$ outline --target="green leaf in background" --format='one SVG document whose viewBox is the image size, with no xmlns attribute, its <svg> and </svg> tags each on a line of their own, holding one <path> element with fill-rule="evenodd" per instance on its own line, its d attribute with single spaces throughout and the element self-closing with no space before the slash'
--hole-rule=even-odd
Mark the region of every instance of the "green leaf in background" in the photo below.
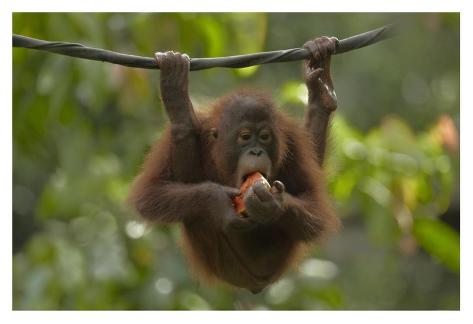
<svg viewBox="0 0 473 324">
<path fill-rule="evenodd" d="M 282 88 L 279 96 L 279 100 L 284 103 L 301 104 L 307 104 L 307 97 L 308 93 L 305 84 L 299 81 L 289 81 L 284 84 Z"/>
<path fill-rule="evenodd" d="M 458 273 L 460 270 L 460 241 L 459 234 L 456 232 L 443 222 L 436 219 L 422 218 L 417 218 L 414 222 L 413 232 L 419 244 L 430 254 L 450 269 Z"/>
</svg>

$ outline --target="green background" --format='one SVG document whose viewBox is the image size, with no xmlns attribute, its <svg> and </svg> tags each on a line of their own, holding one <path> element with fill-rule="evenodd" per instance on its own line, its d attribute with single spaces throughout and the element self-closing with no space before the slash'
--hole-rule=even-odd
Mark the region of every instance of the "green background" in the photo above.
<svg viewBox="0 0 473 324">
<path fill-rule="evenodd" d="M 438 309 L 459 309 L 460 248 L 459 243 L 459 14 L 406 14 L 352 13 L 336 14 L 236 13 L 214 14 L 190 13 L 145 14 L 43 13 L 14 13 L 12 32 L 41 39 L 69 41 L 130 54 L 150 56 L 156 51 L 175 50 L 187 53 L 192 57 L 214 57 L 299 47 L 307 40 L 322 35 L 344 38 L 398 21 L 403 29 L 397 38 L 334 57 L 332 61 L 334 82 L 339 101 L 339 108 L 333 121 L 327 167 L 329 189 L 343 223 L 341 231 L 324 245 L 314 249 L 304 261 L 275 284 L 256 295 L 240 290 L 232 291 L 220 286 L 206 287 L 194 280 L 179 249 L 179 231 L 177 226 L 146 227 L 125 202 L 130 186 L 151 144 L 158 138 L 167 120 L 158 96 L 159 71 L 135 69 L 24 49 L 13 50 L 13 309 Z M 240 69 L 213 69 L 191 73 L 190 90 L 195 106 L 203 109 L 217 97 L 243 85 L 269 89 L 281 110 L 297 118 L 303 118 L 306 91 L 302 79 L 301 61 Z"/>
</svg>

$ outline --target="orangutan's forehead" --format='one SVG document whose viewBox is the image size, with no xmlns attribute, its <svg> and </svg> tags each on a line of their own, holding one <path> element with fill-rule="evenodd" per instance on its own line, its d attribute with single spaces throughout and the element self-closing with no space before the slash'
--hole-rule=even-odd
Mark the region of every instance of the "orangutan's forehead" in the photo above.
<svg viewBox="0 0 473 324">
<path fill-rule="evenodd" d="M 266 102 L 262 101 L 257 98 L 249 97 L 242 97 L 229 103 L 224 112 L 224 119 L 230 119 L 235 122 L 241 122 L 245 121 L 256 122 L 260 122 L 266 120 L 271 120 L 273 114 L 272 107 Z"/>
</svg>

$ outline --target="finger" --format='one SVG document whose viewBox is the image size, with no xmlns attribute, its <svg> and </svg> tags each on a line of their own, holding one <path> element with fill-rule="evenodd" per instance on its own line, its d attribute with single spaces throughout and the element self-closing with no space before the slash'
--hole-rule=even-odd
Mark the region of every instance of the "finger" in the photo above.
<svg viewBox="0 0 473 324">
<path fill-rule="evenodd" d="M 285 191 L 285 187 L 283 183 L 280 181 L 275 181 L 274 180 L 273 185 L 271 188 L 271 192 L 275 194 L 280 194 L 284 192 Z"/>
<path fill-rule="evenodd" d="M 247 210 L 250 214 L 260 213 L 261 212 L 262 202 L 256 194 L 254 193 L 253 188 L 250 188 L 247 192 L 244 198 L 244 203 Z"/>
<path fill-rule="evenodd" d="M 187 65 L 188 61 L 185 59 L 184 59 L 182 55 L 177 53 L 174 53 L 173 60 L 175 64 L 175 71 L 177 76 L 178 74 L 181 79 L 183 75 L 187 70 Z"/>
<path fill-rule="evenodd" d="M 252 188 L 257 197 L 262 201 L 268 201 L 272 200 L 272 195 L 270 191 L 268 191 L 262 183 L 255 183 Z"/>
<path fill-rule="evenodd" d="M 324 69 L 322 68 L 318 68 L 308 73 L 307 76 L 308 79 L 313 80 L 317 79 L 321 76 L 324 71 Z"/>
<path fill-rule="evenodd" d="M 278 211 L 280 204 L 277 200 L 272 199 L 271 201 L 262 201 L 255 196 L 257 195 L 253 193 L 245 199 L 246 213 L 250 219 L 259 224 L 266 224 L 272 221 L 273 217 L 273 211 Z"/>
<path fill-rule="evenodd" d="M 155 59 L 158 60 L 160 60 L 165 54 L 161 52 L 157 52 L 153 55 L 155 55 Z"/>
<path fill-rule="evenodd" d="M 319 45 L 319 50 L 322 58 L 325 58 L 327 56 L 327 52 L 329 43 L 326 38 L 323 38 L 321 41 L 321 45 Z"/>
<path fill-rule="evenodd" d="M 273 184 L 273 188 L 272 186 L 271 191 L 273 194 L 274 200 L 276 205 L 280 208 L 282 205 L 284 198 L 283 200 L 283 196 L 285 189 L 285 188 L 283 183 L 279 181 L 275 181 Z"/>
<path fill-rule="evenodd" d="M 316 42 L 314 41 L 308 41 L 302 46 L 305 48 L 309 50 L 314 58 L 316 57 L 314 56 L 318 53 L 319 49 L 319 48 Z"/>
<path fill-rule="evenodd" d="M 271 223 L 276 215 L 279 208 L 279 203 L 275 200 L 271 200 L 273 201 L 265 202 L 260 202 L 260 204 L 257 209 L 253 210 L 250 211 L 250 217 L 256 222 L 260 224 L 266 224 Z"/>
<path fill-rule="evenodd" d="M 186 54 L 181 54 L 181 58 L 183 62 L 184 72 L 186 72 L 187 73 L 190 69 L 190 59 L 188 55 Z"/>
<path fill-rule="evenodd" d="M 155 55 L 155 59 L 158 64 L 158 65 L 160 68 L 164 67 L 165 63 L 165 53 L 161 52 L 156 52 Z"/>
<path fill-rule="evenodd" d="M 185 72 L 188 72 L 190 70 L 191 64 L 191 60 L 189 56 L 190 55 L 185 54 L 181 54 L 182 57 L 185 62 L 184 67 L 185 65 Z"/>
<path fill-rule="evenodd" d="M 330 87 L 330 85 L 324 82 L 320 79 L 319 78 L 319 83 L 320 81 L 321 85 L 323 85 L 327 92 L 327 94 L 328 92 L 331 96 L 333 92 L 334 94 L 334 92 Z"/>
<path fill-rule="evenodd" d="M 168 58 L 170 62 L 170 67 L 171 71 L 176 72 L 177 70 L 178 64 L 179 64 L 177 59 L 176 57 L 176 53 L 173 51 L 168 51 L 167 54 Z"/>
<path fill-rule="evenodd" d="M 323 71 L 317 71 L 316 69 L 316 71 L 309 73 L 306 76 L 306 82 L 314 86 L 320 86 L 320 82 Z"/>
<path fill-rule="evenodd" d="M 340 43 L 337 37 L 331 37 L 330 40 L 331 40 L 333 45 L 332 48 L 332 54 L 334 54 L 335 53 L 337 48 L 338 48 Z"/>
</svg>

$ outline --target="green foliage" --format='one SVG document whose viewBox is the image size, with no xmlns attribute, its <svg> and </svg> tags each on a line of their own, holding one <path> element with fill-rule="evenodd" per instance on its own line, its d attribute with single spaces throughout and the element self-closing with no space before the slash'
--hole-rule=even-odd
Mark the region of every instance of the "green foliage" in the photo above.
<svg viewBox="0 0 473 324">
<path fill-rule="evenodd" d="M 460 241 L 458 233 L 453 230 L 439 220 L 419 217 L 415 221 L 413 231 L 418 242 L 432 255 L 451 269 L 456 272 L 460 272 Z"/>
<path fill-rule="evenodd" d="M 195 57 L 222 56 L 297 47 L 316 35 L 335 35 L 342 38 L 389 23 L 396 19 L 406 19 L 409 31 L 402 37 L 333 58 L 334 81 L 339 99 L 339 108 L 333 121 L 331 141 L 326 167 L 330 192 L 343 223 L 340 233 L 320 247 L 312 250 L 304 261 L 281 280 L 257 295 L 216 285 L 209 287 L 195 282 L 179 249 L 180 232 L 177 226 L 147 227 L 126 203 L 127 193 L 149 147 L 160 134 L 166 121 L 158 90 L 159 72 L 127 68 L 22 49 L 13 49 L 13 244 L 13 305 L 15 309 L 431 309 L 459 309 L 459 230 L 451 226 L 458 218 L 459 157 L 455 126 L 459 117 L 459 14 L 423 14 L 407 15 L 381 14 L 185 13 L 149 14 L 15 13 L 13 17 L 13 32 L 43 39 L 71 41 L 127 53 L 151 56 L 155 51 L 177 50 Z M 237 70 L 215 69 L 191 73 L 191 94 L 196 106 L 204 107 L 210 100 L 243 84 L 269 89 L 284 112 L 296 118 L 303 117 L 306 92 L 299 63 L 284 63 Z M 438 50 L 438 43 L 445 45 L 442 54 Z"/>
</svg>

